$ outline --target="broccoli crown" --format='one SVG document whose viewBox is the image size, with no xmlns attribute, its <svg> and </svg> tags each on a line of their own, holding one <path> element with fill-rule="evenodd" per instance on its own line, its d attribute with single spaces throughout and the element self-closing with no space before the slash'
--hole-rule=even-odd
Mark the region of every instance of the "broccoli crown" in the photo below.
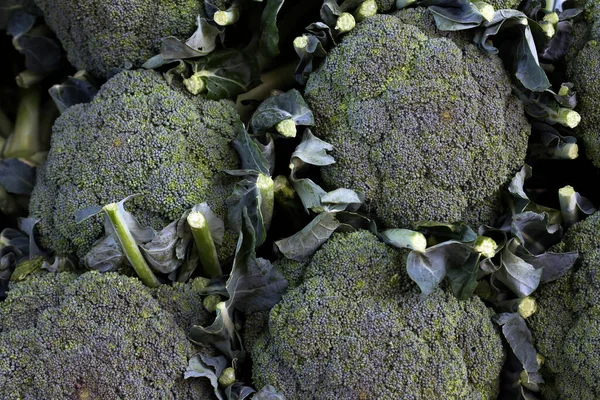
<svg viewBox="0 0 600 400">
<path fill-rule="evenodd" d="M 426 9 L 404 10 L 395 15 L 377 15 L 357 25 L 328 56 L 319 69 L 311 74 L 306 89 L 306 99 L 315 114 L 316 125 L 314 134 L 333 144 L 336 164 L 322 169 L 323 182 L 330 187 L 346 187 L 364 192 L 366 196 L 365 208 L 389 226 L 408 226 L 416 220 L 464 220 L 475 224 L 492 221 L 499 210 L 498 190 L 523 163 L 530 129 L 520 104 L 511 93 L 510 81 L 498 56 L 485 54 L 466 41 L 463 34 L 441 37 L 433 28 L 433 19 Z"/>
<path fill-rule="evenodd" d="M 36 0 L 37 4 L 44 12 L 46 22 L 56 34 L 66 51 L 70 62 L 79 69 L 83 69 L 97 76 L 105 76 L 112 68 L 123 67 L 128 61 L 137 67 L 158 52 L 161 39 L 168 36 L 177 36 L 185 39 L 195 30 L 197 14 L 204 14 L 203 0 L 120 0 L 106 1 L 84 0 Z"/>
<path fill-rule="evenodd" d="M 596 30 L 587 30 L 586 38 L 591 40 L 587 41 L 575 55 L 570 55 L 567 67 L 567 78 L 572 82 L 577 93 L 577 110 L 581 115 L 581 122 L 575 129 L 576 135 L 582 139 L 585 145 L 586 156 L 596 167 L 600 167 L 600 51 L 600 1 L 599 3 L 596 17 Z M 578 26 L 581 32 L 583 22 Z"/>
<path fill-rule="evenodd" d="M 143 225 L 149 225 L 158 230 L 180 217 L 185 210 L 196 204 L 207 202 L 213 211 L 224 220 L 226 216 L 225 200 L 232 191 L 235 179 L 225 174 L 223 170 L 237 168 L 237 156 L 229 144 L 236 134 L 236 125 L 241 123 L 230 101 L 215 101 L 194 97 L 168 85 L 159 73 L 152 71 L 123 71 L 107 82 L 91 103 L 75 105 L 64 112 L 55 122 L 50 150 L 47 161 L 39 172 L 30 207 L 30 214 L 40 220 L 38 227 L 42 245 L 59 254 L 75 253 L 81 258 L 103 233 L 102 218 L 96 217 L 76 224 L 75 212 L 90 206 L 102 206 L 134 194 L 143 194 L 125 204 Z M 235 238 L 232 232 L 227 232 L 220 252 L 228 257 L 235 247 Z"/>
<path fill-rule="evenodd" d="M 304 282 L 288 291 L 270 313 L 256 313 L 248 317 L 245 337 L 253 359 L 253 381 L 259 387 L 269 382 L 289 399 L 390 399 L 399 398 L 422 399 L 441 398 L 445 399 L 494 398 L 498 393 L 499 377 L 504 358 L 502 342 L 485 305 L 477 298 L 461 302 L 441 289 L 424 299 L 404 271 L 406 253 L 389 248 L 367 231 L 345 234 L 335 234 L 314 256 L 306 268 Z"/>
<path fill-rule="evenodd" d="M 546 383 L 542 387 L 542 392 L 547 400 L 562 399 L 600 399 L 600 231 L 600 211 L 571 227 L 555 250 L 560 252 L 569 251 L 578 251 L 580 256 L 572 270 L 565 277 L 540 287 L 535 294 L 538 304 L 538 312 L 528 319 L 538 352 L 545 357 L 541 372 Z"/>
<path fill-rule="evenodd" d="M 189 286 L 161 287 L 158 300 L 153 297 L 153 292 L 138 280 L 113 273 L 90 272 L 80 275 L 65 273 L 54 274 L 45 272 L 30 277 L 12 288 L 6 301 L 0 303 L 0 398 L 5 399 L 187 399 L 212 399 L 214 391 L 206 380 L 183 380 L 189 357 L 199 350 L 210 354 L 208 349 L 195 347 L 187 339 L 183 321 L 187 320 L 188 308 L 193 306 L 197 323 L 207 323 L 211 317 L 202 311 L 200 296 Z"/>
<path fill-rule="evenodd" d="M 507 9 L 517 9 L 521 1 L 522 0 L 493 0 L 491 1 L 487 1 L 487 3 L 493 6 L 494 10 Z"/>
</svg>

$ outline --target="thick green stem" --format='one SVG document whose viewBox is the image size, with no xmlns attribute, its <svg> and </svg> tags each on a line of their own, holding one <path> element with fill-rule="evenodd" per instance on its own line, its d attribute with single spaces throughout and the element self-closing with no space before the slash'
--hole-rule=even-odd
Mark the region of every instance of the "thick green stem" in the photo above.
<svg viewBox="0 0 600 400">
<path fill-rule="evenodd" d="M 534 298 L 527 296 L 527 297 L 516 299 L 504 301 L 499 303 L 497 307 L 499 311 L 512 313 L 517 312 L 524 318 L 528 318 L 532 315 L 537 311 L 537 304 Z"/>
<path fill-rule="evenodd" d="M 578 158 L 579 152 L 578 143 L 563 143 L 557 146 L 546 146 L 540 143 L 531 143 L 529 148 L 532 158 L 547 159 L 568 160 L 572 160 Z"/>
<path fill-rule="evenodd" d="M 210 278 L 222 275 L 222 272 L 215 246 L 212 237 L 207 220 L 201 212 L 197 211 L 191 211 L 187 218 L 187 221 L 191 229 L 194 239 L 197 248 L 200 256 L 200 262 L 203 267 L 205 274 Z"/>
<path fill-rule="evenodd" d="M 563 227 L 567 229 L 579 221 L 579 215 L 576 196 L 576 192 L 572 186 L 566 186 L 558 190 L 560 207 L 563 220 Z"/>
<path fill-rule="evenodd" d="M 354 15 L 357 22 L 360 22 L 377 14 L 377 4 L 375 0 L 365 0 L 356 10 Z"/>
<path fill-rule="evenodd" d="M 356 22 L 354 18 L 351 13 L 344 12 L 338 17 L 335 28 L 338 32 L 343 33 L 345 33 L 351 31 L 355 26 Z"/>
<path fill-rule="evenodd" d="M 117 203 L 112 203 L 103 207 L 103 209 L 106 213 L 112 224 L 122 248 L 126 256 L 142 282 L 147 286 L 152 287 L 156 287 L 160 286 L 160 282 L 154 274 L 146 262 L 129 228 L 124 224 L 119 215 L 119 208 Z"/>
<path fill-rule="evenodd" d="M 238 21 L 241 15 L 239 7 L 237 4 L 233 4 L 229 9 L 224 11 L 220 10 L 214 14 L 213 19 L 218 25 L 222 26 L 226 26 L 231 25 Z"/>
<path fill-rule="evenodd" d="M 270 226 L 272 219 L 274 207 L 274 183 L 273 179 L 269 176 L 260 173 L 257 182 L 257 186 L 259 189 L 261 196 L 261 202 L 260 207 L 265 229 L 268 230 Z"/>
<path fill-rule="evenodd" d="M 283 120 L 277 124 L 275 126 L 276 131 L 280 134 L 285 137 L 291 138 L 296 137 L 297 132 L 296 125 L 295 121 L 292 118 Z"/>
<path fill-rule="evenodd" d="M 425 251 L 427 244 L 427 240 L 422 233 L 406 229 L 388 229 L 380 233 L 386 242 L 395 247 L 400 248 L 405 248 L 421 252 Z"/>
<path fill-rule="evenodd" d="M 17 75 L 15 79 L 18 86 L 22 88 L 29 88 L 41 82 L 47 75 L 39 74 L 29 70 L 25 70 Z"/>
<path fill-rule="evenodd" d="M 39 133 L 40 106 L 41 102 L 41 92 L 39 86 L 35 86 L 27 89 L 21 89 L 21 100 L 18 107 L 16 120 L 13 133 L 8 139 L 3 152 L 3 158 L 26 158 L 40 151 L 41 147 Z"/>
<path fill-rule="evenodd" d="M 494 257 L 498 248 L 497 244 L 492 238 L 484 236 L 478 236 L 473 245 L 473 250 L 481 254 L 483 257 L 488 258 Z"/>
<path fill-rule="evenodd" d="M 544 10 L 550 13 L 555 11 L 555 0 L 545 0 L 545 6 Z"/>
</svg>

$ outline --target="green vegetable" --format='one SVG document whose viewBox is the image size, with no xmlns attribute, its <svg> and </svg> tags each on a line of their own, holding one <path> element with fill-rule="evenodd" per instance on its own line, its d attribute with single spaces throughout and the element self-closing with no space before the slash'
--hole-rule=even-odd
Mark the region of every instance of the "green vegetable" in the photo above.
<svg viewBox="0 0 600 400">
<path fill-rule="evenodd" d="M 192 232 L 197 249 L 200 254 L 200 259 L 206 276 L 213 277 L 221 275 L 222 273 L 217 253 L 207 220 L 200 211 L 192 211 L 186 218 Z"/>
<path fill-rule="evenodd" d="M 253 382 L 259 387 L 268 382 L 290 399 L 311 398 L 328 399 L 368 397 L 382 399 L 408 397 L 417 399 L 440 398 L 448 399 L 495 398 L 498 393 L 499 375 L 504 359 L 504 352 L 498 331 L 491 322 L 489 311 L 477 297 L 461 302 L 442 289 L 437 289 L 428 297 L 421 297 L 418 289 L 405 273 L 406 253 L 390 248 L 366 231 L 345 234 L 336 234 L 317 252 L 306 266 L 296 263 L 304 272 L 304 277 L 298 286 L 291 288 L 269 313 L 254 313 L 247 317 L 245 336 L 253 361 Z M 288 264 L 283 272 L 292 270 Z"/>
<path fill-rule="evenodd" d="M 184 381 L 183 376 L 190 357 L 197 352 L 208 354 L 212 351 L 205 346 L 195 347 L 186 339 L 187 329 L 193 324 L 209 320 L 209 314 L 202 310 L 200 296 L 190 285 L 163 286 L 159 289 L 149 289 L 136 279 L 109 273 L 88 272 L 80 276 L 73 274 L 40 272 L 14 285 L 6 301 L 0 303 L 0 318 L 3 322 L 0 338 L 0 385 L 4 399 L 33 398 L 39 399 L 86 398 L 153 398 L 170 399 L 211 398 L 212 388 L 205 381 Z M 41 380 L 40 376 L 53 377 Z"/>
<path fill-rule="evenodd" d="M 46 163 L 40 170 L 30 205 L 31 215 L 40 219 L 38 227 L 40 244 L 58 255 L 74 254 L 82 258 L 102 233 L 101 221 L 97 216 L 77 224 L 75 213 L 91 206 L 102 206 L 133 194 L 141 194 L 130 203 L 130 210 L 142 224 L 160 230 L 172 221 L 180 218 L 184 211 L 205 201 L 221 219 L 225 219 L 225 199 L 233 189 L 234 181 L 221 171 L 237 167 L 237 158 L 229 143 L 241 125 L 231 102 L 193 98 L 181 90 L 170 87 L 158 73 L 153 71 L 123 71 L 107 82 L 91 103 L 72 106 L 59 117 L 53 128 L 52 147 Z M 225 258 L 233 253 L 235 239 L 232 232 L 227 231 L 218 256 Z"/>
<path fill-rule="evenodd" d="M 393 15 L 377 15 L 362 22 L 332 51 L 318 70 L 312 73 L 306 86 L 305 99 L 315 116 L 314 135 L 332 144 L 336 163 L 321 169 L 321 174 L 326 188 L 346 187 L 364 193 L 366 200 L 364 210 L 379 219 L 388 227 L 410 228 L 413 222 L 422 220 L 471 222 L 475 225 L 493 222 L 501 208 L 498 193 L 501 187 L 523 163 L 530 127 L 523 115 L 523 108 L 511 93 L 510 81 L 499 58 L 482 53 L 457 34 L 446 34 L 441 37 L 428 10 L 418 8 L 405 10 Z"/>
</svg>

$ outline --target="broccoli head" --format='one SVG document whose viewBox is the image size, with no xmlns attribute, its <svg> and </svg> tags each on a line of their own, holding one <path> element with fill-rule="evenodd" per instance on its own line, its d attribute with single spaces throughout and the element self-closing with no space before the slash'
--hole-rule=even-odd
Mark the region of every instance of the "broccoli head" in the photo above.
<svg viewBox="0 0 600 400">
<path fill-rule="evenodd" d="M 103 234 L 102 219 L 97 217 L 76 224 L 75 213 L 89 206 L 102 206 L 134 194 L 143 195 L 128 202 L 127 206 L 142 224 L 161 229 L 193 205 L 207 202 L 213 211 L 223 220 L 226 216 L 225 200 L 232 191 L 235 180 L 222 171 L 237 168 L 237 157 L 229 143 L 235 137 L 237 128 L 241 123 L 231 102 L 206 100 L 169 86 L 159 73 L 152 71 L 123 71 L 105 84 L 91 103 L 72 106 L 57 119 L 53 128 L 51 148 L 47 161 L 38 173 L 38 178 L 31 198 L 30 215 L 40 220 L 38 226 L 42 245 L 58 254 L 77 254 L 80 258 L 87 253 L 94 241 Z M 226 232 L 220 252 L 228 257 L 235 247 L 235 238 L 232 232 Z"/>
<path fill-rule="evenodd" d="M 545 383 L 542 387 L 543 396 L 548 400 L 561 399 L 600 399 L 600 215 L 599 211 L 585 220 L 571 227 L 555 250 L 559 252 L 579 251 L 579 258 L 571 271 L 559 280 L 541 286 L 535 294 L 538 304 L 538 312 L 528 319 L 537 350 L 545 359 L 541 370 Z"/>
<path fill-rule="evenodd" d="M 467 41 L 464 34 L 438 34 L 433 27 L 433 18 L 425 8 L 398 12 L 394 15 L 377 15 L 358 24 L 327 57 L 319 69 L 311 74 L 306 87 L 305 97 L 316 118 L 315 135 L 333 144 L 336 163 L 321 170 L 323 179 L 329 188 L 345 187 L 361 191 L 366 195 L 365 210 L 379 217 L 387 226 L 409 226 L 416 220 L 466 221 L 476 225 L 491 222 L 499 210 L 498 191 L 523 164 L 530 129 L 521 105 L 511 93 L 510 80 L 499 57 L 483 53 Z"/>
<path fill-rule="evenodd" d="M 82 275 L 44 272 L 29 277 L 24 281 L 14 285 L 7 299 L 0 304 L 0 398 L 5 399 L 183 399 L 214 399 L 214 391 L 207 380 L 184 380 L 183 375 L 193 354 L 198 351 L 211 354 L 209 349 L 193 346 L 186 336 L 187 323 L 206 324 L 210 319 L 210 315 L 202 310 L 200 294 L 190 285 L 160 288 L 159 296 L 153 297 L 157 292 L 144 286 L 139 280 L 112 273 L 89 272 Z M 192 321 L 189 316 L 191 308 L 196 316 Z"/>
<path fill-rule="evenodd" d="M 197 16 L 204 13 L 204 2 L 199 0 L 120 0 L 106 1 L 84 0 L 36 0 L 38 6 L 43 10 L 46 22 L 55 33 L 65 49 L 69 60 L 76 68 L 86 70 L 96 76 L 106 76 L 112 68 L 122 67 L 128 62 L 137 67 L 158 52 L 161 39 L 168 36 L 187 38 L 195 29 Z"/>
<path fill-rule="evenodd" d="M 569 54 L 567 69 L 568 80 L 573 83 L 577 94 L 578 105 L 576 109 L 581 115 L 581 122 L 575 129 L 576 135 L 582 139 L 585 146 L 586 155 L 596 167 L 600 167 L 600 1 L 587 1 L 586 6 L 586 20 L 578 23 L 578 40 L 580 49 L 576 52 Z"/>
<path fill-rule="evenodd" d="M 502 341 L 490 318 L 490 312 L 478 298 L 460 301 L 440 288 L 428 297 L 422 297 L 417 287 L 404 270 L 406 254 L 386 246 L 370 233 L 364 231 L 346 234 L 335 234 L 313 257 L 306 267 L 303 283 L 290 289 L 270 312 L 250 314 L 246 324 L 246 340 L 253 359 L 253 381 L 259 387 L 269 382 L 290 399 L 391 399 L 396 398 L 427 399 L 464 399 L 469 398 L 492 399 L 498 394 L 499 377 L 504 358 Z M 298 274 L 296 268 L 286 262 L 284 273 Z"/>
</svg>

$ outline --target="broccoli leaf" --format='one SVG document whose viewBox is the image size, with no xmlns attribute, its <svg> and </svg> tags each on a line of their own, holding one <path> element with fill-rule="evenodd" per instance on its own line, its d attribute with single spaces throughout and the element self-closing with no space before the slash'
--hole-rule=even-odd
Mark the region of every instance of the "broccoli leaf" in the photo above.
<svg viewBox="0 0 600 400">
<path fill-rule="evenodd" d="M 152 269 L 163 274 L 169 274 L 181 266 L 184 260 L 178 257 L 176 251 L 179 244 L 183 238 L 179 237 L 177 227 L 179 220 L 175 220 L 163 229 L 149 242 L 140 244 L 140 248 L 146 260 Z"/>
<path fill-rule="evenodd" d="M 542 274 L 540 279 L 540 283 L 545 283 L 553 281 L 562 277 L 569 271 L 576 261 L 578 257 L 578 252 L 556 253 L 547 252 L 540 255 L 522 254 L 518 251 L 518 255 L 526 262 L 532 265 L 537 269 L 542 269 Z"/>
<path fill-rule="evenodd" d="M 472 252 L 470 248 L 462 243 L 457 241 L 448 241 L 428 248 L 423 252 L 411 251 L 408 256 L 407 261 L 407 271 L 411 279 L 417 283 L 423 294 L 427 295 L 434 291 L 446 275 L 448 269 L 457 269 L 462 268 L 465 264 Z"/>
<path fill-rule="evenodd" d="M 539 64 L 535 42 L 529 26 L 523 26 L 521 29 L 521 35 L 515 49 L 514 72 L 517 78 L 525 88 L 537 92 L 541 92 L 551 87 L 551 85 L 544 71 Z"/>
<path fill-rule="evenodd" d="M 261 52 L 265 57 L 270 58 L 276 57 L 280 53 L 279 48 L 279 31 L 277 25 L 277 16 L 283 4 L 284 0 L 267 0 L 261 18 L 261 33 L 259 41 L 259 47 Z"/>
<path fill-rule="evenodd" d="M 30 217 L 27 218 L 19 218 L 18 222 L 18 226 L 19 230 L 29 237 L 29 249 L 28 253 L 30 259 L 45 254 L 42 250 L 38 247 L 36 238 L 35 227 L 40 220 Z"/>
<path fill-rule="evenodd" d="M 478 284 L 477 279 L 479 271 L 479 266 L 480 254 L 476 253 L 471 253 L 463 265 L 458 264 L 454 264 L 447 267 L 446 274 L 449 280 L 452 292 L 460 300 L 464 300 L 470 298 L 474 292 Z"/>
<path fill-rule="evenodd" d="M 277 391 L 273 386 L 269 385 L 265 385 L 262 389 L 259 390 L 253 398 L 253 400 L 285 400 L 285 396 L 284 396 Z"/>
<path fill-rule="evenodd" d="M 190 360 L 186 371 L 184 375 L 184 379 L 187 379 L 195 377 L 201 377 L 208 378 L 214 390 L 216 397 L 220 400 L 226 400 L 220 388 L 218 381 L 219 376 L 221 375 L 223 371 L 230 364 L 226 357 L 222 356 L 211 357 L 203 355 L 194 355 Z"/>
<path fill-rule="evenodd" d="M 534 383 L 543 383 L 543 380 L 538 371 L 540 367 L 537 358 L 537 353 L 533 344 L 533 340 L 531 332 L 522 316 L 517 313 L 502 313 L 495 317 L 496 323 L 502 327 L 502 331 L 513 352 L 522 364 L 529 377 L 529 382 Z"/>
<path fill-rule="evenodd" d="M 237 138 L 232 142 L 234 147 L 238 154 L 241 161 L 241 169 L 247 171 L 256 171 L 257 174 L 262 173 L 266 175 L 270 175 L 270 162 L 261 148 L 250 136 L 241 123 L 237 128 L 238 132 Z M 275 154 L 271 154 L 272 158 Z"/>
<path fill-rule="evenodd" d="M 0 161 L 0 184 L 5 188 L 7 192 L 20 195 L 30 195 L 34 187 L 36 170 L 35 168 L 15 158 Z"/>
<path fill-rule="evenodd" d="M 117 240 L 113 236 L 108 235 L 95 242 L 90 250 L 84 257 L 84 263 L 87 268 L 101 272 L 117 271 L 120 267 L 124 265 L 126 258 Z"/>
<path fill-rule="evenodd" d="M 512 217 L 511 231 L 514 236 L 518 238 L 521 244 L 526 250 L 535 255 L 542 254 L 551 246 L 559 242 L 562 235 L 562 229 L 560 225 L 556 224 L 550 224 L 548 214 L 544 213 L 537 213 L 530 211 L 526 211 Z"/>
<path fill-rule="evenodd" d="M 257 85 L 260 81 L 259 77 L 258 64 L 255 58 L 241 51 L 233 49 L 227 49 L 212 52 L 196 61 L 189 61 L 195 74 L 199 75 L 204 82 L 207 90 L 206 97 L 210 99 L 216 100 L 228 98 L 233 99 L 238 95 L 246 92 Z"/>
<path fill-rule="evenodd" d="M 501 268 L 494 273 L 494 277 L 503 283 L 514 293 L 519 297 L 524 297 L 530 295 L 538 286 L 540 282 L 542 274 L 542 270 L 536 268 L 519 257 L 514 253 L 519 245 L 517 241 L 513 238 L 506 245 L 502 251 L 501 256 Z"/>
<path fill-rule="evenodd" d="M 69 78 L 64 83 L 54 85 L 49 89 L 49 93 L 61 114 L 63 112 L 72 105 L 90 102 L 95 96 L 97 94 L 98 90 L 95 84 L 87 74 L 78 72 L 75 76 Z"/>
<path fill-rule="evenodd" d="M 257 392 L 254 389 L 240 382 L 236 382 L 224 388 L 225 397 L 226 395 L 227 400 L 242 400 Z M 257 397 L 252 397 L 255 398 Z"/>
<path fill-rule="evenodd" d="M 300 93 L 295 88 L 285 93 L 269 97 L 261 103 L 253 115 L 250 121 L 250 127 L 252 131 L 257 134 L 269 131 L 279 123 L 285 120 L 292 120 L 295 125 L 310 126 L 314 126 L 314 116 Z"/>
<path fill-rule="evenodd" d="M 477 9 L 471 5 L 470 1 L 466 0 L 427 0 L 419 3 L 419 5 L 428 6 L 433 15 L 438 29 L 442 31 L 454 31 L 470 29 L 479 26 L 483 21 L 483 17 Z"/>
<path fill-rule="evenodd" d="M 354 211 L 358 210 L 364 201 L 364 194 L 356 192 L 352 190 L 343 188 L 339 188 L 322 195 L 320 201 L 326 211 L 334 212 L 347 210 L 350 211 Z"/>
<path fill-rule="evenodd" d="M 333 233 L 341 224 L 335 218 L 334 214 L 329 212 L 322 212 L 315 217 L 312 221 L 299 232 L 287 238 L 274 242 L 278 249 L 285 257 L 298 261 L 303 261 L 314 253 L 322 244 L 326 242 Z"/>
<path fill-rule="evenodd" d="M 62 47 L 53 39 L 45 35 L 46 33 L 42 27 L 37 27 L 18 36 L 13 39 L 13 45 L 19 52 L 25 56 L 25 64 L 27 69 L 39 74 L 48 74 L 58 70 L 62 61 Z"/>
<path fill-rule="evenodd" d="M 186 41 L 186 45 L 194 49 L 203 55 L 209 54 L 211 52 L 216 48 L 216 40 L 219 35 L 223 33 L 223 30 L 219 27 L 212 24 L 205 18 L 198 16 L 197 21 L 198 28 L 190 38 Z"/>
<path fill-rule="evenodd" d="M 573 30 L 573 24 L 569 21 L 559 21 L 556 25 L 554 34 L 544 49 L 539 55 L 540 59 L 548 63 L 554 63 L 562 60 L 572 46 L 574 41 Z"/>
<path fill-rule="evenodd" d="M 464 243 L 473 241 L 477 238 L 477 234 L 466 224 L 462 222 L 448 223 L 429 221 L 419 221 L 414 224 L 415 230 L 421 231 L 427 236 L 432 236 L 439 242 L 450 240 L 458 241 Z"/>
<path fill-rule="evenodd" d="M 291 157 L 291 161 L 294 167 L 293 172 L 297 171 L 306 164 L 320 166 L 332 165 L 335 161 L 333 157 L 327 154 L 327 151 L 331 151 L 333 149 L 332 145 L 314 136 L 308 127 L 304 132 L 301 143 L 297 146 Z"/>
<path fill-rule="evenodd" d="M 225 200 L 228 207 L 228 220 L 230 228 L 241 231 L 243 223 L 243 210 L 246 208 L 253 226 L 253 232 L 256 232 L 256 242 L 258 246 L 263 243 L 266 237 L 266 229 L 265 224 L 261 210 L 262 197 L 259 189 L 257 185 L 255 176 L 236 183 L 232 195 Z"/>
</svg>

